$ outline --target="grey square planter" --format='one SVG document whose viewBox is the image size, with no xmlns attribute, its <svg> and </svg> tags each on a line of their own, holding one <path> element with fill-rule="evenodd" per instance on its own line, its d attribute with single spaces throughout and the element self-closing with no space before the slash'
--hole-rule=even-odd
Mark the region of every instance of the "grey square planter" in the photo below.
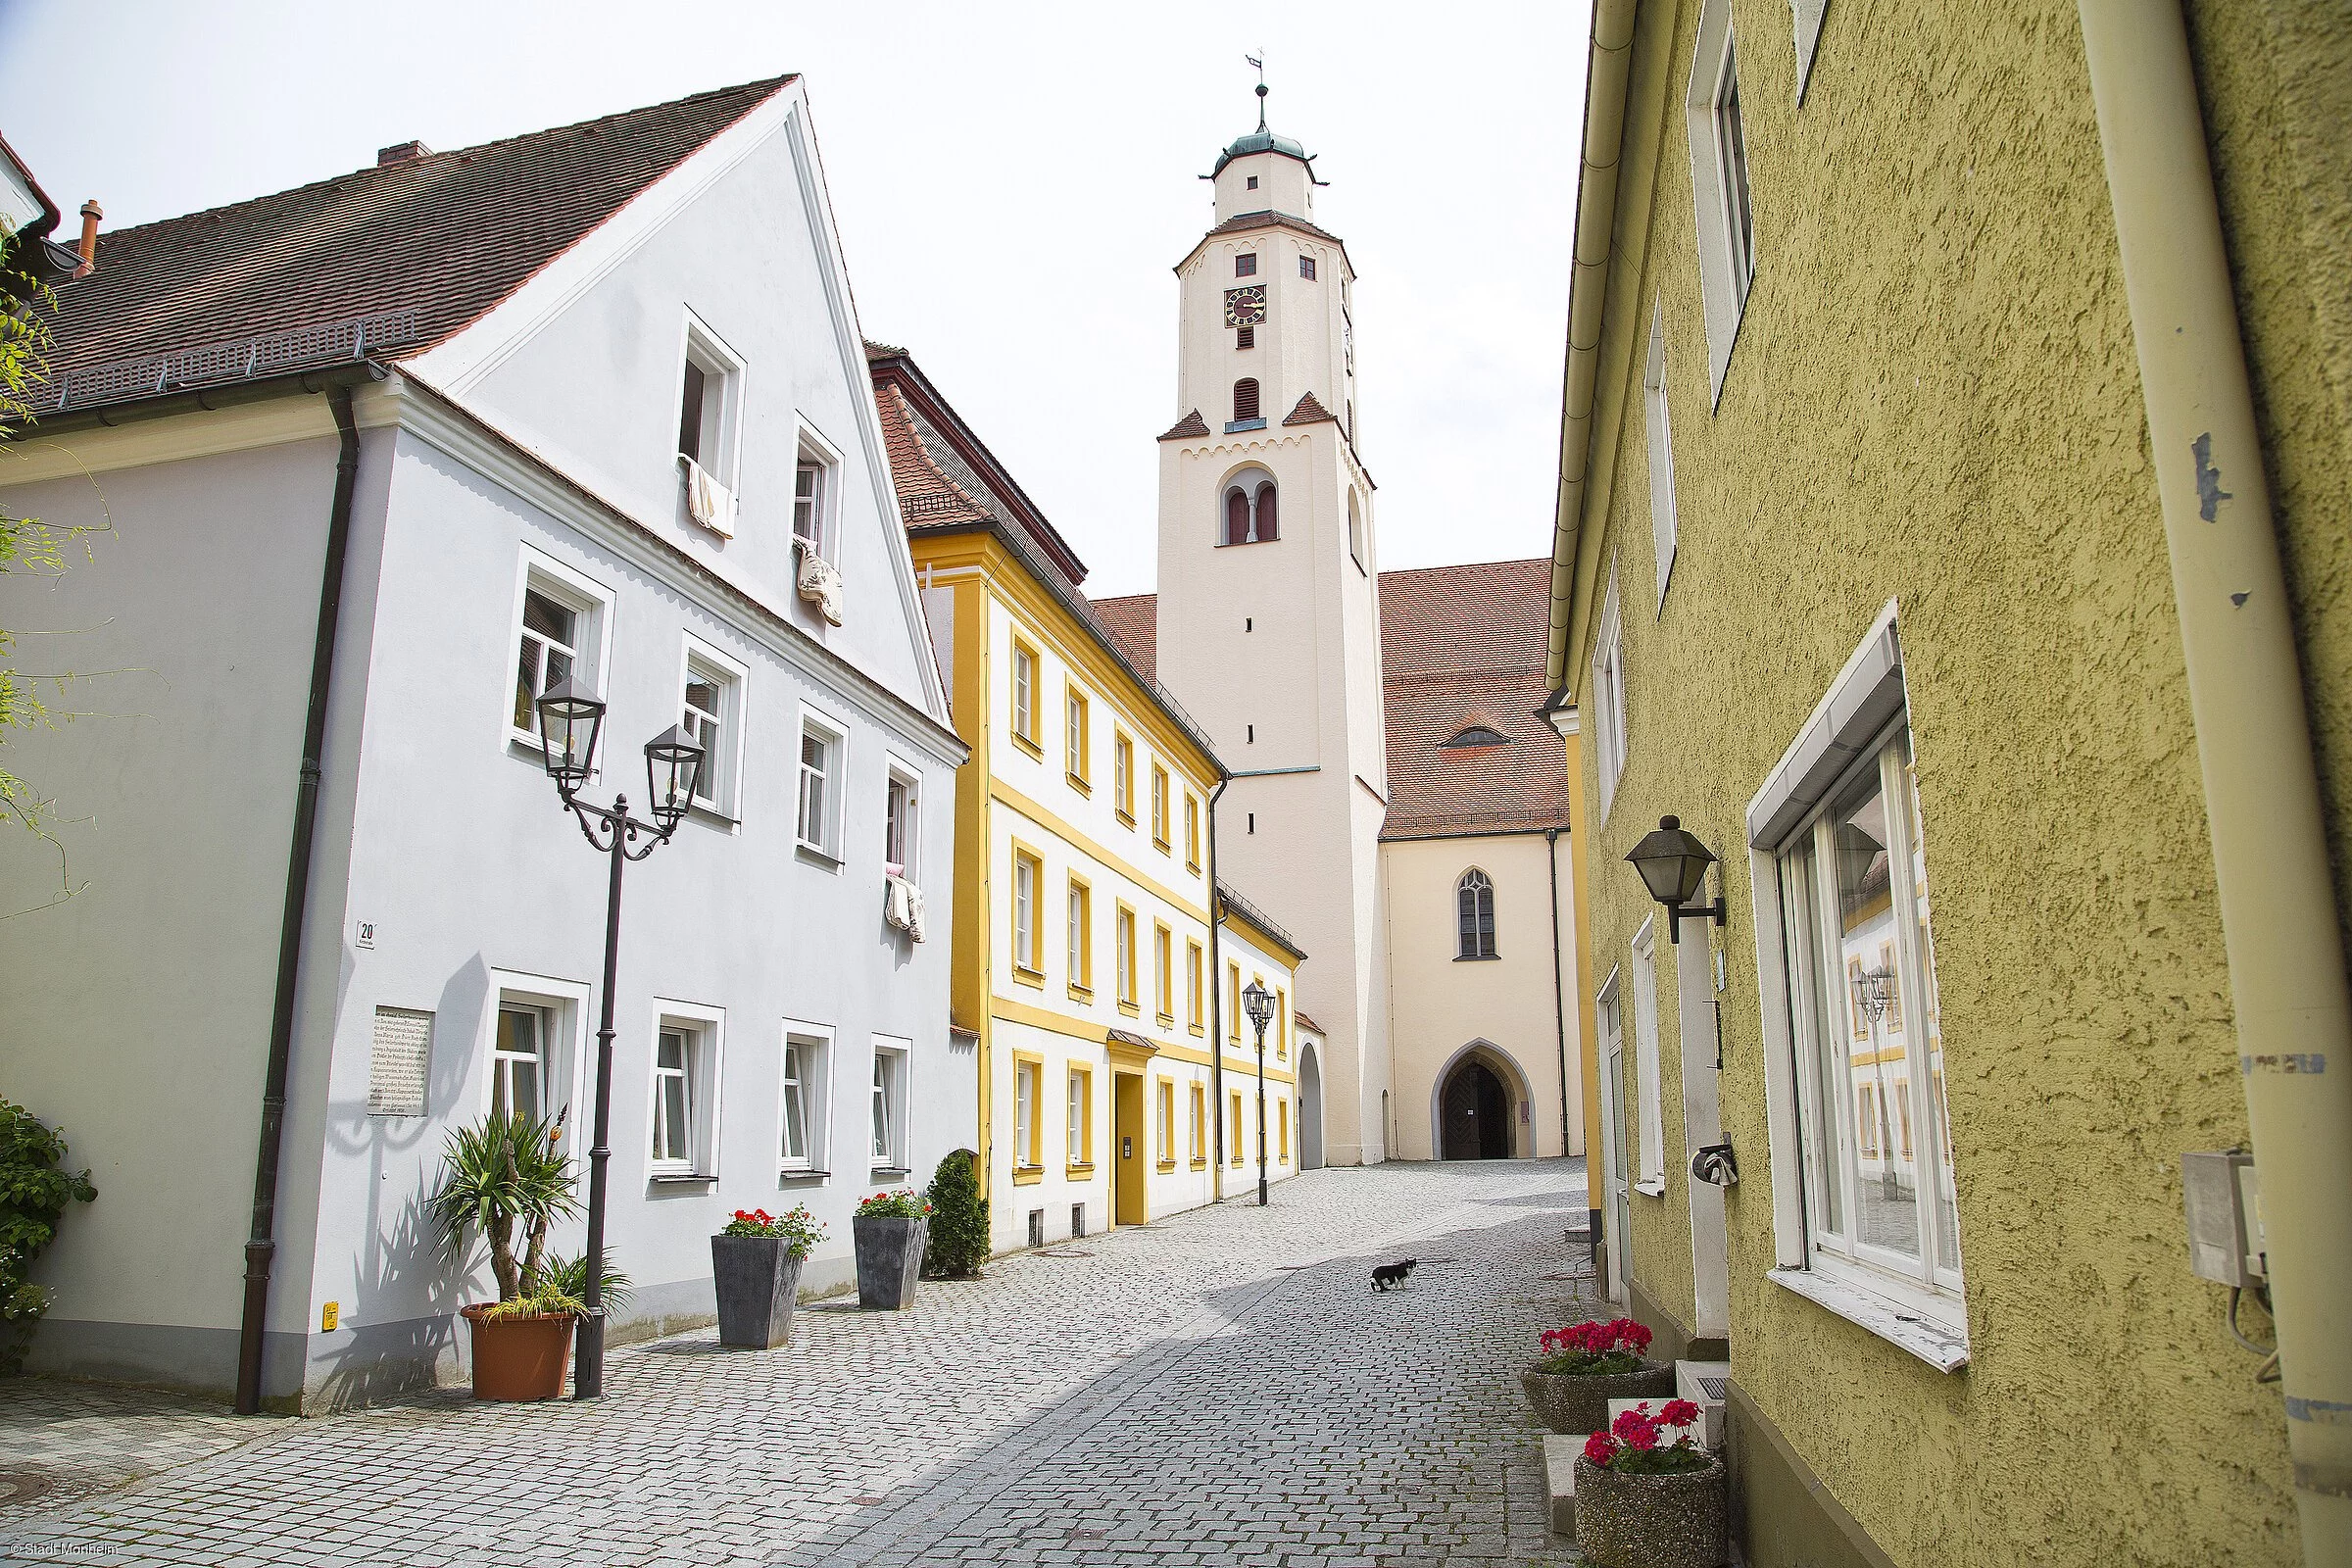
<svg viewBox="0 0 2352 1568">
<path fill-rule="evenodd" d="M 783 1237 L 730 1236 L 712 1235 L 711 1243 L 720 1343 L 727 1347 L 764 1349 L 788 1344 L 791 1319 L 804 1259 L 792 1253 Z"/>
<path fill-rule="evenodd" d="M 928 1220 L 862 1216 L 852 1218 L 860 1308 L 895 1310 L 912 1306 L 927 1240 Z"/>
</svg>

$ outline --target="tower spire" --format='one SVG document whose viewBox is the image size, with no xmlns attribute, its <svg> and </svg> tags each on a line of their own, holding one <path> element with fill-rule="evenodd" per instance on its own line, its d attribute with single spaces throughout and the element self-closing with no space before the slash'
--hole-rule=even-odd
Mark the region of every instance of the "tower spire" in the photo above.
<svg viewBox="0 0 2352 1568">
<path fill-rule="evenodd" d="M 1266 100 L 1269 90 L 1264 79 L 1264 66 L 1262 54 L 1257 55 L 1245 55 L 1246 62 L 1258 70 L 1259 81 L 1254 92 L 1259 100 L 1259 120 L 1256 131 L 1263 134 L 1268 128 L 1267 122 Z"/>
</svg>

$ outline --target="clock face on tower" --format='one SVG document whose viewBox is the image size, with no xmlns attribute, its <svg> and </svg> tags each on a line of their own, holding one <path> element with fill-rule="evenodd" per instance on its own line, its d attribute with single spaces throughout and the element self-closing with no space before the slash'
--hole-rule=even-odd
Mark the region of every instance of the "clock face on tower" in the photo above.
<svg viewBox="0 0 2352 1568">
<path fill-rule="evenodd" d="M 1225 294 L 1225 324 L 1229 327 L 1253 326 L 1264 322 L 1266 315 L 1266 290 L 1263 284 L 1228 289 Z"/>
</svg>

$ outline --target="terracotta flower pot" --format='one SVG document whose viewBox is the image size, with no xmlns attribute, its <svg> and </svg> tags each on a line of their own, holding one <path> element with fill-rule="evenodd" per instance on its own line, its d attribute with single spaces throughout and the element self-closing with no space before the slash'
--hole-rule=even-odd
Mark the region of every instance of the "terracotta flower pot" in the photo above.
<svg viewBox="0 0 2352 1568">
<path fill-rule="evenodd" d="M 1608 1406 L 1610 1399 L 1673 1398 L 1677 1390 L 1673 1365 L 1643 1358 L 1642 1370 L 1620 1374 L 1551 1374 L 1531 1367 L 1520 1374 L 1522 1387 L 1537 1415 L 1555 1433 L 1581 1436 L 1604 1429 L 1609 1424 Z"/>
<path fill-rule="evenodd" d="M 727 1347 L 764 1349 L 788 1344 L 791 1320 L 804 1259 L 791 1252 L 784 1238 L 765 1236 L 729 1236 L 721 1234 L 711 1238 L 719 1341 Z"/>
<path fill-rule="evenodd" d="M 479 1399 L 510 1401 L 545 1400 L 560 1397 L 570 1357 L 576 1321 L 572 1314 L 541 1314 L 489 1318 L 487 1304 L 473 1304 L 461 1309 L 470 1328 L 473 1396 Z"/>
<path fill-rule="evenodd" d="M 1575 1462 L 1577 1546 L 1584 1559 L 1597 1568 L 1717 1568 L 1729 1558 L 1726 1467 L 1711 1454 L 1705 1469 L 1669 1473 L 1634 1473 L 1596 1466 L 1580 1454 Z"/>
<path fill-rule="evenodd" d="M 853 1225 L 859 1305 L 868 1309 L 900 1309 L 912 1306 L 928 1233 L 928 1219 L 854 1216 Z"/>
</svg>

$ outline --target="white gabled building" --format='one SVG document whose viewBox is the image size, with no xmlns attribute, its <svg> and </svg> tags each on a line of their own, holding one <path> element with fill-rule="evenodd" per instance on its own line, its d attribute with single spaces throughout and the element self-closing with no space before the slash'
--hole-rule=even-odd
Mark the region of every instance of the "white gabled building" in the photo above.
<svg viewBox="0 0 2352 1568">
<path fill-rule="evenodd" d="M 258 1173 L 276 1150 L 260 1366 L 267 1398 L 322 1407 L 463 1369 L 455 1308 L 488 1294 L 486 1269 L 453 1271 L 421 1215 L 447 1133 L 503 1102 L 569 1109 L 574 1150 L 586 1152 L 609 867 L 562 808 L 525 724 L 534 691 L 568 666 L 610 700 L 598 802 L 623 790 L 643 809 L 642 743 L 683 721 L 711 745 L 710 787 L 670 842 L 627 873 L 617 987 L 610 1246 L 637 1292 L 616 1339 L 711 1314 L 710 1236 L 735 1207 L 808 1205 L 832 1228 L 803 1281 L 820 1291 L 851 1279 L 849 1207 L 878 1186 L 924 1182 L 943 1152 L 976 1144 L 977 1053 L 949 1031 L 949 906 L 956 740 L 925 628 L 801 83 L 787 76 L 450 154 L 388 148 L 375 167 L 282 194 L 102 236 L 96 272 L 63 297 L 47 412 L 0 474 L 0 505 L 91 533 L 91 558 L 37 587 L 12 578 L 11 630 L 57 631 L 74 667 L 119 671 L 80 688 L 107 714 L 11 742 L 12 765 L 58 799 L 71 898 L 9 922 L 13 994 L 0 1015 L 0 1083 L 66 1135 L 102 1196 L 72 1213 L 38 1272 L 58 1299 L 32 1344 L 33 1367 L 224 1391 L 238 1379 Z M 0 909 L 48 903 L 58 867 L 19 847 L 0 869 Z M 886 866 L 929 897 L 927 942 L 888 918 Z M 283 1132 L 264 1130 L 273 1040 L 285 1058 Z"/>
</svg>

